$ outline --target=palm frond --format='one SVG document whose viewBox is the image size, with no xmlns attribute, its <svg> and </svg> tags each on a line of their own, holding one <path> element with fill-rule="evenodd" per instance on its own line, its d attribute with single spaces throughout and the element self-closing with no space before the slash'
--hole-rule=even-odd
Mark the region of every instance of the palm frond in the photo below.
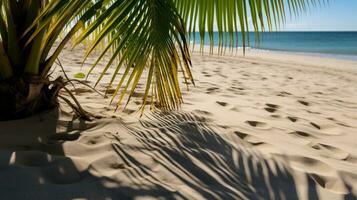
<svg viewBox="0 0 357 200">
<path fill-rule="evenodd" d="M 291 15 L 297 15 L 302 12 L 306 11 L 309 6 L 313 6 L 319 3 L 329 1 L 327 0 L 173 0 L 180 14 L 183 18 L 189 34 L 190 39 L 196 40 L 195 39 L 196 32 L 199 32 L 201 44 L 201 47 L 203 47 L 207 31 L 210 43 L 211 53 L 213 49 L 214 39 L 214 31 L 218 31 L 218 47 L 220 54 L 223 47 L 238 47 L 238 33 L 241 33 L 241 39 L 244 50 L 249 40 L 248 31 L 254 31 L 258 39 L 260 38 L 260 32 L 268 30 L 270 31 L 279 28 L 280 24 L 284 23 L 287 12 Z M 251 25 L 254 30 L 249 30 Z"/>
<path fill-rule="evenodd" d="M 93 44 L 89 50 L 88 54 L 92 52 L 102 41 L 106 41 L 106 45 L 104 49 L 103 55 L 108 51 L 115 48 L 110 60 L 104 68 L 97 82 L 101 80 L 110 67 L 115 67 L 114 73 L 108 87 L 111 87 L 116 79 L 119 71 L 123 68 L 123 74 L 120 78 L 113 96 L 113 101 L 116 96 L 120 97 L 116 105 L 119 106 L 128 92 L 128 101 L 134 93 L 142 76 L 146 73 L 147 76 L 146 85 L 143 95 L 143 102 L 149 101 L 156 102 L 158 106 L 164 109 L 173 109 L 178 107 L 182 101 L 182 96 L 179 84 L 178 71 L 182 71 L 184 77 L 194 82 L 190 70 L 190 57 L 187 45 L 185 28 L 180 17 L 171 1 L 159 0 L 130 0 L 126 1 L 116 1 L 111 4 L 107 4 L 107 9 L 92 23 L 88 27 L 78 39 L 78 43 L 96 30 L 100 30 L 93 36 Z M 115 65 L 112 64 L 120 56 L 119 64 Z M 96 63 L 103 57 L 101 55 Z"/>
<path fill-rule="evenodd" d="M 214 31 L 218 31 L 218 49 L 221 54 L 224 47 L 238 47 L 239 31 L 241 35 L 242 45 L 245 49 L 249 40 L 248 34 L 252 25 L 258 39 L 261 31 L 277 29 L 281 23 L 285 22 L 286 12 L 295 15 L 304 12 L 307 8 L 329 0 L 124 0 L 52 0 L 37 19 L 40 27 L 44 27 L 51 22 L 52 16 L 56 15 L 60 16 L 55 25 L 62 25 L 71 20 L 75 19 L 73 28 L 69 33 L 68 38 L 74 35 L 79 30 L 83 30 L 76 40 L 77 44 L 89 38 L 92 42 L 85 57 L 89 56 L 97 48 L 102 46 L 102 52 L 90 71 L 89 75 L 106 54 L 110 53 L 110 58 L 99 77 L 97 83 L 98 84 L 112 67 L 114 72 L 108 86 L 116 88 L 113 98 L 118 97 L 117 105 L 119 107 L 127 94 L 129 100 L 137 88 L 140 80 L 146 76 L 146 83 L 143 94 L 143 106 L 147 101 L 154 102 L 162 109 L 171 109 L 178 108 L 182 101 L 182 96 L 179 81 L 179 71 L 182 71 L 184 79 L 193 83 L 193 78 L 190 70 L 191 62 L 188 48 L 190 40 L 199 32 L 202 48 L 204 43 L 207 31 L 212 53 L 214 42 Z M 34 37 L 40 33 L 40 28 L 31 36 Z M 47 35 L 51 34 L 57 28 L 52 28 Z M 59 51 L 64 47 L 60 44 Z M 122 75 L 118 77 L 120 70 Z"/>
</svg>

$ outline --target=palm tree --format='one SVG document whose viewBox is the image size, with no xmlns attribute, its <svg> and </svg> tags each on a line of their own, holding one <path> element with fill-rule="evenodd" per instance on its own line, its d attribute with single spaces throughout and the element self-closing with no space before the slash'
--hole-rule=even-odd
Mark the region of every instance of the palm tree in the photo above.
<svg viewBox="0 0 357 200">
<path fill-rule="evenodd" d="M 57 99 L 59 90 L 65 87 L 65 82 L 61 77 L 54 80 L 50 80 L 49 75 L 51 69 L 65 44 L 76 30 L 74 29 L 63 39 L 61 45 L 54 47 L 55 42 L 61 35 L 62 31 L 76 15 L 80 15 L 79 11 L 73 11 L 72 15 L 66 16 L 60 16 L 56 14 L 52 14 L 51 22 L 41 27 L 39 23 L 34 23 L 46 6 L 50 5 L 48 0 L 0 0 L 0 119 L 10 119 L 24 117 L 43 110 L 51 108 L 57 105 Z M 84 15 L 81 20 L 85 20 Z M 61 21 L 57 19 L 64 19 Z M 54 50 L 52 54 L 51 50 Z"/>
<path fill-rule="evenodd" d="M 118 96 L 117 106 L 121 105 L 126 94 L 130 100 L 144 74 L 147 75 L 145 91 L 143 95 L 143 109 L 147 102 L 153 103 L 161 109 L 177 109 L 183 101 L 179 81 L 180 71 L 187 85 L 194 82 L 190 69 L 191 65 L 189 42 L 198 30 L 203 45 L 206 31 L 213 46 L 213 31 L 217 28 L 219 36 L 219 48 L 226 47 L 233 48 L 237 46 L 238 31 L 241 31 L 243 47 L 249 39 L 247 33 L 251 22 L 258 36 L 261 31 L 272 30 L 284 21 L 286 12 L 297 14 L 308 9 L 309 5 L 315 5 L 326 0 L 0 0 L 0 118 L 11 118 L 29 115 L 56 105 L 59 88 L 64 88 L 64 82 L 61 78 L 50 82 L 49 73 L 56 59 L 70 38 L 75 37 L 75 45 L 90 38 L 91 44 L 85 56 L 86 59 L 99 46 L 103 47 L 102 52 L 88 74 L 89 75 L 106 54 L 110 53 L 111 57 L 98 79 L 97 84 L 101 81 L 104 75 L 113 66 L 115 70 L 108 87 L 116 86 L 112 101 Z M 60 42 L 59 46 L 54 47 L 55 42 L 62 33 L 66 35 Z M 125 71 L 117 83 L 116 80 L 119 70 Z M 50 55 L 52 48 L 56 49 Z"/>
</svg>

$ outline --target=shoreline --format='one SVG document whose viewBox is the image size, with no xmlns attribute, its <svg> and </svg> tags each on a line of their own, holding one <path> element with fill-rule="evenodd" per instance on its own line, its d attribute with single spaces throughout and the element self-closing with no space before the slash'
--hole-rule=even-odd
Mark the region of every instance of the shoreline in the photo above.
<svg viewBox="0 0 357 200">
<path fill-rule="evenodd" d="M 346 61 L 357 62 L 357 53 L 356 55 L 350 54 L 346 54 L 324 53 L 316 52 L 285 50 L 270 49 L 266 49 L 247 47 L 246 50 L 246 54 L 251 53 L 255 54 L 262 53 L 268 53 L 285 55 L 289 55 L 313 57 L 315 58 L 330 59 Z M 234 54 L 240 56 L 243 54 L 243 47 L 233 48 L 233 51 L 231 48 L 227 47 L 225 51 L 227 56 L 228 55 L 233 53 L 229 53 L 231 52 L 235 52 Z M 200 49 L 200 44 L 196 44 L 193 52 L 198 52 L 197 49 Z M 209 45 L 204 45 L 205 52 L 209 52 Z M 215 55 L 218 51 L 218 47 L 214 45 L 214 49 Z M 192 49 L 192 44 L 190 44 L 190 49 Z M 223 49 L 225 48 L 224 46 Z"/>
<path fill-rule="evenodd" d="M 218 47 L 213 47 L 213 54 L 210 53 L 210 46 L 204 46 L 203 52 L 199 51 L 197 47 L 191 52 L 195 55 L 203 55 L 215 57 L 219 58 L 222 57 L 222 58 L 226 57 L 236 59 L 257 59 L 261 61 L 265 61 L 285 64 L 290 65 L 300 65 L 316 67 L 321 68 L 327 68 L 335 70 L 348 71 L 357 76 L 357 60 L 353 60 L 333 57 L 323 57 L 318 55 L 306 53 L 290 52 L 276 51 L 272 51 L 249 49 L 246 50 L 246 54 L 244 56 L 242 49 L 235 50 L 234 49 L 232 53 L 227 47 L 226 53 L 221 55 L 217 53 L 218 51 Z"/>
<path fill-rule="evenodd" d="M 272 49 L 266 49 L 252 48 L 251 51 L 266 52 L 268 52 L 292 55 L 297 55 L 313 57 L 324 58 L 335 59 L 339 60 L 352 61 L 356 61 L 357 63 L 357 55 L 349 54 L 343 54 L 329 53 L 317 52 L 299 51 L 280 50 Z"/>
</svg>

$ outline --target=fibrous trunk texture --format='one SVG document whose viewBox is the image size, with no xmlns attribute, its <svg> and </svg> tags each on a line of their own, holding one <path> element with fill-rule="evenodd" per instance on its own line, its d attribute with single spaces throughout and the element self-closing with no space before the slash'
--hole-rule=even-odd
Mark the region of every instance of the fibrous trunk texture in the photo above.
<svg viewBox="0 0 357 200">
<path fill-rule="evenodd" d="M 48 80 L 36 81 L 25 81 L 26 80 L 22 79 L 17 80 L 9 80 L 0 82 L 0 120 L 11 120 L 23 118 L 58 106 L 57 98 L 60 87 L 61 86 L 52 84 Z"/>
</svg>

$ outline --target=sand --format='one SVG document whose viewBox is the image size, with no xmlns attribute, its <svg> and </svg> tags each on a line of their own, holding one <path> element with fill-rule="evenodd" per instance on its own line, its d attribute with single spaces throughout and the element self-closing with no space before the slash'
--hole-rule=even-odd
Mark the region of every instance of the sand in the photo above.
<svg viewBox="0 0 357 200">
<path fill-rule="evenodd" d="M 222 56 L 193 53 L 193 72 L 196 82 L 196 86 L 184 91 L 184 104 L 181 110 L 172 112 L 146 111 L 142 118 L 138 110 L 140 91 L 126 109 L 114 112 L 114 106 L 109 104 L 110 98 L 103 98 L 80 84 L 73 90 L 85 109 L 99 117 L 91 122 L 76 119 L 70 109 L 63 101 L 59 110 L 45 112 L 27 119 L 0 123 L 0 199 L 79 199 L 98 200 L 121 199 L 311 199 L 357 199 L 357 62 L 291 54 L 249 51 L 246 57 L 229 54 Z M 89 59 L 81 71 L 80 66 L 83 51 L 67 49 L 60 58 L 70 78 L 77 72 L 86 71 L 95 58 Z M 96 88 L 102 93 L 109 76 Z M 92 76 L 87 83 L 93 84 L 98 76 Z"/>
</svg>

